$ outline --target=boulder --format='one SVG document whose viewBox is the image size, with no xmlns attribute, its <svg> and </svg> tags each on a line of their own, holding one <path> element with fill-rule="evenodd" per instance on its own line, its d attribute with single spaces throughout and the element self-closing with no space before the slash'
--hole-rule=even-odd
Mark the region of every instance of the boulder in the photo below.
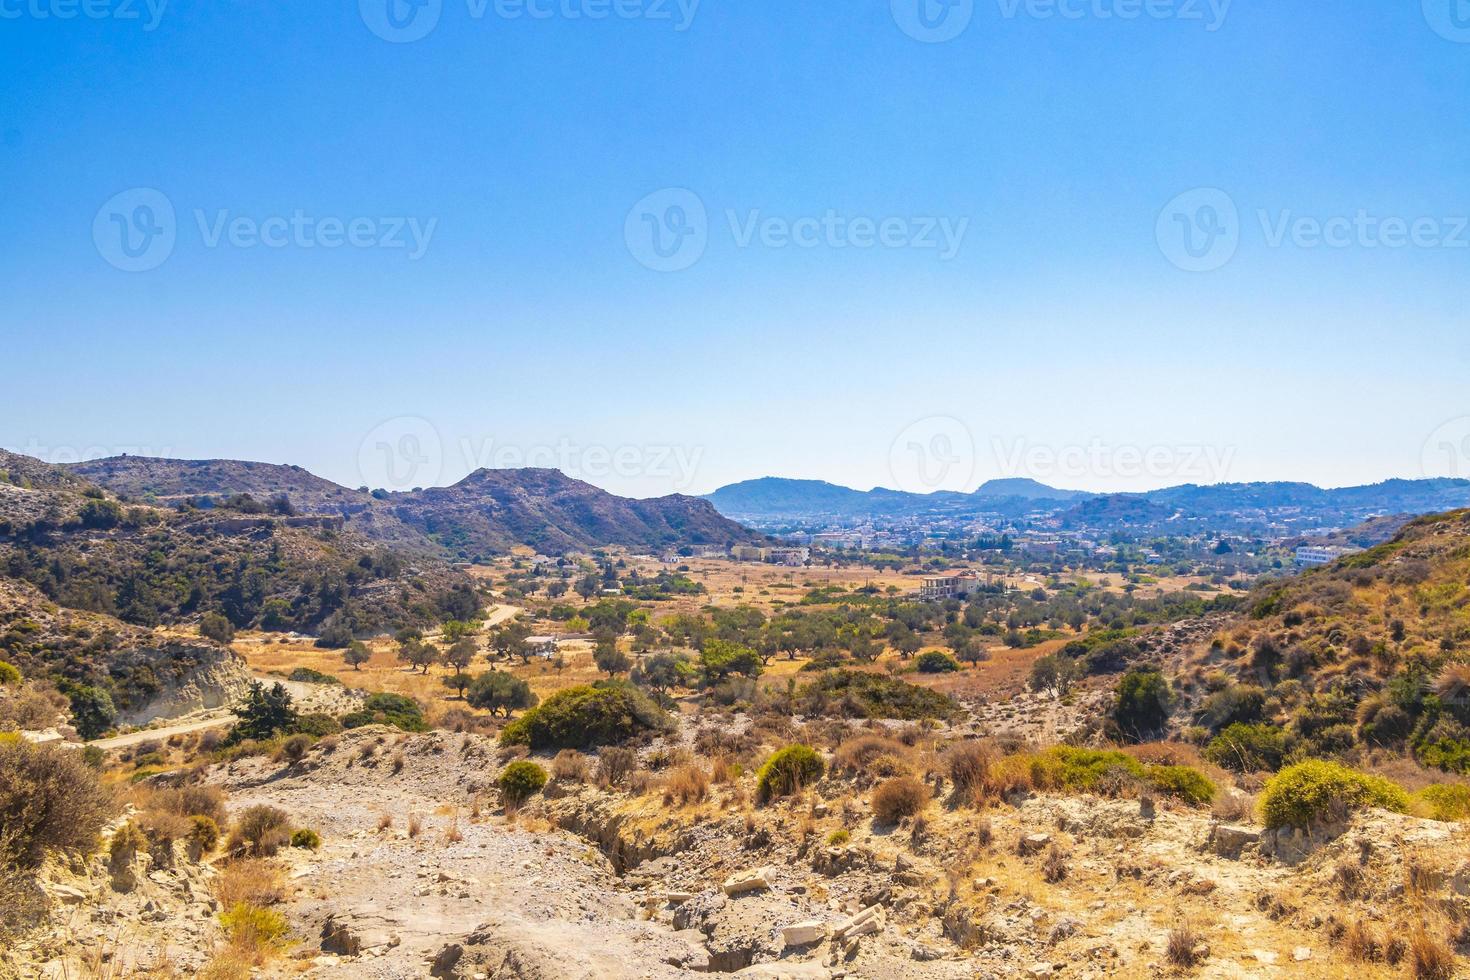
<svg viewBox="0 0 1470 980">
<path fill-rule="evenodd" d="M 1215 824 L 1212 828 L 1209 841 L 1210 849 L 1218 855 L 1232 859 L 1238 859 L 1245 847 L 1259 844 L 1261 837 L 1260 830 L 1240 825 Z"/>
<path fill-rule="evenodd" d="M 839 939 L 849 939 L 880 931 L 886 925 L 886 916 L 881 906 L 873 905 L 857 913 L 848 919 L 834 926 L 832 933 L 833 937 Z"/>
<path fill-rule="evenodd" d="M 828 927 L 826 923 L 820 920 L 809 920 L 785 927 L 782 931 L 783 944 L 788 947 L 805 945 L 826 940 L 828 933 Z"/>
<path fill-rule="evenodd" d="M 722 890 L 726 896 L 734 896 L 754 891 L 763 890 L 770 888 L 770 882 L 774 875 L 773 869 L 766 867 L 738 873 L 727 878 L 722 885 Z"/>
</svg>

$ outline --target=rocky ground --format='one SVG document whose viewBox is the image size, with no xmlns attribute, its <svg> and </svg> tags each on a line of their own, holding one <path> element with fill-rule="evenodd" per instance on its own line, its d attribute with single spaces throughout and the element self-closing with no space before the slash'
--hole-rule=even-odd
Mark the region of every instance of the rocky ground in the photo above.
<svg viewBox="0 0 1470 980">
<path fill-rule="evenodd" d="M 491 788 L 502 762 L 494 743 L 478 736 L 369 728 L 320 743 L 295 765 L 254 757 L 211 768 L 205 779 L 228 790 L 231 811 L 268 803 L 321 834 L 321 849 L 281 852 L 290 892 L 281 906 L 296 941 L 287 957 L 267 965 L 258 975 L 336 978 L 666 978 L 718 972 L 757 977 L 1127 977 L 1164 975 L 1170 930 L 1191 928 L 1199 977 L 1407 976 L 1403 965 L 1350 963 L 1343 956 L 1343 931 L 1360 920 L 1389 938 L 1423 915 L 1470 921 L 1470 842 L 1459 827 L 1377 812 L 1360 816 L 1327 841 L 1275 837 L 1247 824 L 1218 821 L 1210 813 L 1130 800 L 1036 796 L 980 811 L 935 802 L 921 821 L 876 826 L 862 781 L 829 777 L 800 797 L 760 808 L 749 804 L 747 783 L 715 784 L 704 799 L 680 803 L 653 781 L 640 792 L 606 790 L 564 779 L 508 818 Z M 5 953 L 16 975 L 45 977 L 195 975 L 218 937 L 210 867 L 176 854 L 139 857 L 121 872 L 102 859 L 46 871 L 54 906 L 50 928 Z M 106 957 L 110 974 L 82 969 Z"/>
</svg>

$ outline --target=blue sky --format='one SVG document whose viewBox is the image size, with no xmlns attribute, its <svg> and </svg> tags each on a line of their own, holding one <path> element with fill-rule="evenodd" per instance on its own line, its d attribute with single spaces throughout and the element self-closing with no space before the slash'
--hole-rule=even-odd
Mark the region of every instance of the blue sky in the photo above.
<svg viewBox="0 0 1470 980">
<path fill-rule="evenodd" d="M 348 485 L 449 483 L 477 465 L 552 464 L 623 494 L 700 492 L 766 473 L 910 489 L 965 489 L 993 476 L 1027 476 L 1091 490 L 1220 480 L 1303 479 L 1331 486 L 1427 473 L 1470 476 L 1470 127 L 1470 4 L 1460 0 L 1282 2 L 1203 0 L 922 0 L 871 0 L 818 4 L 706 0 L 435 0 L 419 11 L 389 0 L 296 4 L 122 0 L 60 0 L 0 0 L 0 325 L 10 366 L 0 393 L 0 445 L 57 459 L 124 451 L 293 462 Z"/>
</svg>

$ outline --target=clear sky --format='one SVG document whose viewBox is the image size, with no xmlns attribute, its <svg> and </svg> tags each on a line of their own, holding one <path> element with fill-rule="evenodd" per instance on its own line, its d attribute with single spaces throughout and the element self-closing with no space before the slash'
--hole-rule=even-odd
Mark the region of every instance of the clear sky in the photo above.
<svg viewBox="0 0 1470 980">
<path fill-rule="evenodd" d="M 700 492 L 759 475 L 814 477 L 857 486 L 965 489 L 994 476 L 1029 476 L 1072 488 L 1125 489 L 1217 480 L 1304 479 L 1328 486 L 1470 470 L 1470 12 L 1460 0 L 974 0 L 702 0 L 336 0 L 305 3 L 211 0 L 0 0 L 0 329 L 7 368 L 0 383 L 0 445 L 57 460 L 121 452 L 293 462 L 350 486 L 450 483 L 477 465 L 553 464 L 620 493 Z"/>
</svg>

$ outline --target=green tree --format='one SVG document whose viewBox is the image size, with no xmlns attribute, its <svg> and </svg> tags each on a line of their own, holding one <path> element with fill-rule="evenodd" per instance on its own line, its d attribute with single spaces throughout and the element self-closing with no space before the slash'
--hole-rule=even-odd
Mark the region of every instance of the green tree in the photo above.
<svg viewBox="0 0 1470 980">
<path fill-rule="evenodd" d="M 470 665 L 477 653 L 475 641 L 468 636 L 463 636 L 452 644 L 444 654 L 443 658 L 445 663 L 454 669 L 456 675 L 461 674 L 465 668 Z"/>
<path fill-rule="evenodd" d="M 354 640 L 345 648 L 343 655 L 344 661 L 356 670 L 360 670 L 362 664 L 368 662 L 371 657 L 371 651 L 362 641 Z"/>
<path fill-rule="evenodd" d="M 72 690 L 70 697 L 72 718 L 79 735 L 85 740 L 91 740 L 100 737 L 114 725 L 117 713 L 110 694 L 103 688 L 92 686 L 80 686 Z"/>
<path fill-rule="evenodd" d="M 1166 725 L 1173 699 L 1169 684 L 1157 668 L 1138 667 L 1129 671 L 1118 683 L 1112 717 L 1118 728 L 1127 737 L 1138 740 L 1158 732 Z"/>
<path fill-rule="evenodd" d="M 399 660 L 427 674 L 430 667 L 440 659 L 440 653 L 438 649 L 428 642 L 414 638 L 410 638 L 400 644 L 398 655 Z"/>
<path fill-rule="evenodd" d="M 536 695 L 532 692 L 527 682 L 510 674 L 498 671 L 489 671 L 478 676 L 469 684 L 465 697 L 471 706 L 488 711 L 493 715 L 499 713 L 509 717 L 512 711 L 534 707 L 538 702 Z"/>
<path fill-rule="evenodd" d="M 632 664 L 628 656 L 619 649 L 616 638 L 605 634 L 598 638 L 594 650 L 594 662 L 598 669 L 608 674 L 610 678 L 619 673 L 629 670 Z"/>
<path fill-rule="evenodd" d="M 221 644 L 227 645 L 234 641 L 235 631 L 233 624 L 222 614 L 212 611 L 204 613 L 201 619 L 199 630 L 201 636 Z"/>
<path fill-rule="evenodd" d="M 268 689 L 259 681 L 252 681 L 244 701 L 234 709 L 238 719 L 226 740 L 233 745 L 246 740 L 267 740 L 279 734 L 291 731 L 297 723 L 297 715 L 290 695 L 283 685 L 278 682 Z"/>
<path fill-rule="evenodd" d="M 741 675 L 753 678 L 759 676 L 762 669 L 758 655 L 750 648 L 737 643 L 715 639 L 706 642 L 700 656 L 700 669 L 705 685 L 712 685 L 733 675 Z"/>
</svg>

